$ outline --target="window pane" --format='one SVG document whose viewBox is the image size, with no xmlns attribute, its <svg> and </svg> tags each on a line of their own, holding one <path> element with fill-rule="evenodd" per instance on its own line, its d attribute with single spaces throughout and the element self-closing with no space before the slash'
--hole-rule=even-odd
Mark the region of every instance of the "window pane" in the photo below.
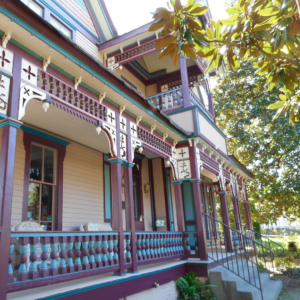
<svg viewBox="0 0 300 300">
<path fill-rule="evenodd" d="M 43 148 L 35 145 L 32 145 L 31 150 L 31 156 L 30 175 L 30 179 L 32 180 L 36 180 L 41 181 L 42 179 L 42 170 L 43 152 Z"/>
<path fill-rule="evenodd" d="M 54 151 L 46 148 L 45 150 L 44 157 L 44 182 L 50 183 L 54 183 Z"/>
<path fill-rule="evenodd" d="M 50 22 L 55 28 L 59 29 L 60 25 L 59 27 L 59 23 L 54 19 L 52 18 L 51 17 Z"/>
<path fill-rule="evenodd" d="M 39 220 L 39 200 L 40 188 L 40 184 L 34 183 L 29 183 L 28 202 L 28 220 Z"/>
<path fill-rule="evenodd" d="M 65 35 L 69 37 L 71 36 L 71 35 L 70 31 L 66 29 L 66 28 L 61 25 L 60 24 L 60 29 L 59 30 Z"/>
<path fill-rule="evenodd" d="M 28 0 L 20 0 L 27 5 L 28 5 Z"/>
<path fill-rule="evenodd" d="M 140 220 L 141 212 L 141 206 L 140 189 L 140 185 L 139 178 L 137 177 L 133 177 L 133 185 L 134 203 L 134 210 L 135 220 Z"/>
<path fill-rule="evenodd" d="M 37 5 L 31 2 L 30 4 L 29 2 L 29 7 L 36 13 L 41 16 L 42 14 L 42 9 Z"/>
<path fill-rule="evenodd" d="M 46 185 L 42 185 L 41 207 L 41 220 L 44 221 L 52 221 L 52 208 L 53 190 L 53 186 Z"/>
</svg>

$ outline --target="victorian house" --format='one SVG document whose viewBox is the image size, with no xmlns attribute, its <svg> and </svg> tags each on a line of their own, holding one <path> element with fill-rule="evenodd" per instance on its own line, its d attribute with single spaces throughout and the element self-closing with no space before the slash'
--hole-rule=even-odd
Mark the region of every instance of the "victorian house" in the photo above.
<svg viewBox="0 0 300 300">
<path fill-rule="evenodd" d="M 181 57 L 178 66 L 168 57 L 161 59 L 155 45 L 159 33 L 148 32 L 149 23 L 123 35 L 118 35 L 103 0 L 0 0 L 0 204 L 1 215 L 0 236 L 0 299 L 119 299 L 155 288 L 159 289 L 191 270 L 203 278 L 222 261 L 211 252 L 218 245 L 223 254 L 234 253 L 237 244 L 243 244 L 238 251 L 247 247 L 242 243 L 242 215 L 248 228 L 253 229 L 245 184 L 254 176 L 227 151 L 226 137 L 216 125 L 210 77 L 222 70 L 214 70 L 208 75 L 204 75 L 207 63 L 199 56 L 197 62 Z M 233 204 L 235 220 L 229 220 L 228 201 Z M 204 26 L 209 25 L 210 15 L 209 11 L 200 19 Z M 233 232 L 240 232 L 240 237 L 234 238 Z"/>
</svg>

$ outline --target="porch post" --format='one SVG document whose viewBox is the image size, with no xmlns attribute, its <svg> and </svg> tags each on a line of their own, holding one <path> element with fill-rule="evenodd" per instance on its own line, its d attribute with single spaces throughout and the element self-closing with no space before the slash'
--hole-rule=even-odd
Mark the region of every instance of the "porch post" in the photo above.
<svg viewBox="0 0 300 300">
<path fill-rule="evenodd" d="M 184 107 L 188 107 L 191 106 L 190 102 L 189 85 L 187 67 L 186 62 L 186 58 L 183 56 L 181 56 L 180 59 L 180 70 L 182 86 L 183 99 L 183 103 Z"/>
<path fill-rule="evenodd" d="M 5 119 L 0 122 L 0 126 L 2 129 L 1 152 L 0 157 L 0 214 L 1 218 L 0 223 L 0 263 L 1 266 L 0 271 L 0 299 L 6 299 L 6 295 L 8 279 L 9 250 L 10 248 L 11 222 L 11 213 L 13 190 L 14 171 L 15 161 L 16 140 L 17 130 L 20 126 L 20 124 L 10 119 Z"/>
<path fill-rule="evenodd" d="M 253 229 L 253 226 L 252 222 L 250 209 L 249 204 L 248 196 L 247 191 L 245 186 L 243 186 L 244 194 L 244 205 L 246 217 L 247 227 L 251 229 Z"/>
<path fill-rule="evenodd" d="M 136 242 L 135 222 L 134 215 L 134 207 L 133 186 L 133 182 L 132 169 L 134 165 L 134 163 L 123 163 L 122 166 L 123 166 L 124 184 L 125 202 L 126 224 L 126 230 L 131 232 L 131 250 L 132 268 L 128 270 L 130 272 L 137 273 L 137 267 Z"/>
<path fill-rule="evenodd" d="M 195 212 L 196 220 L 197 233 L 198 245 L 199 256 L 201 260 L 208 260 L 206 240 L 206 233 L 205 235 L 206 230 L 205 223 L 203 215 L 203 211 L 200 186 L 200 170 L 198 170 L 197 158 L 196 147 L 197 144 L 193 141 L 191 146 L 189 146 L 189 151 L 191 171 L 191 175 L 192 179 L 190 180 L 192 184 L 194 203 Z"/>
<path fill-rule="evenodd" d="M 234 212 L 236 224 L 236 230 L 241 230 L 241 225 L 240 227 L 241 222 L 241 218 L 240 214 L 239 205 L 238 197 L 233 196 L 232 199 L 234 208 Z"/>
<path fill-rule="evenodd" d="M 223 223 L 229 227 L 230 227 L 228 210 L 226 193 L 225 191 L 221 191 L 220 193 L 219 191 L 221 206 L 223 219 Z M 232 246 L 232 242 L 230 233 L 229 229 L 225 227 L 224 230 L 224 237 L 226 241 L 226 251 L 229 252 L 233 252 Z"/>
<path fill-rule="evenodd" d="M 215 114 L 213 100 L 213 94 L 211 92 L 207 94 L 208 98 L 209 106 L 209 111 L 213 117 L 215 121 Z"/>
<path fill-rule="evenodd" d="M 124 237 L 122 217 L 122 199 L 121 168 L 121 164 L 123 160 L 117 157 L 109 159 L 111 166 L 111 174 L 112 196 L 112 226 L 113 230 L 119 231 L 119 246 L 118 244 L 119 252 L 119 261 L 120 269 L 114 274 L 124 276 L 125 274 L 125 269 L 124 246 Z"/>
<path fill-rule="evenodd" d="M 184 225 L 184 221 L 183 212 L 184 211 L 183 206 L 182 187 L 182 181 L 176 181 L 172 182 L 174 186 L 175 200 L 176 206 L 177 224 L 179 233 L 180 231 L 183 232 L 185 227 Z"/>
</svg>

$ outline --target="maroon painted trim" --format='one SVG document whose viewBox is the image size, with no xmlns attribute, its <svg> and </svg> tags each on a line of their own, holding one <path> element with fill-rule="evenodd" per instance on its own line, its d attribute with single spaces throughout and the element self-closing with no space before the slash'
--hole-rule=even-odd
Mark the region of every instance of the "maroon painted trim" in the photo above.
<svg viewBox="0 0 300 300">
<path fill-rule="evenodd" d="M 110 26 L 113 32 L 114 36 L 118 36 L 118 34 L 112 20 L 110 15 L 108 11 L 104 0 L 100 0 L 101 3 L 104 10 L 104 12 L 106 16 Z"/>
<path fill-rule="evenodd" d="M 183 214 L 184 213 L 183 196 L 182 185 L 180 184 L 174 184 L 174 189 L 175 197 L 176 207 L 177 223 L 178 231 L 183 231 L 185 230 L 185 226 L 184 222 L 185 218 Z"/>
<path fill-rule="evenodd" d="M 112 223 L 112 219 L 107 219 L 106 216 L 105 212 L 106 212 L 105 190 L 105 170 L 104 166 L 106 165 L 110 166 L 112 165 L 108 162 L 104 160 L 104 155 L 105 155 L 103 152 L 103 191 L 104 207 L 104 222 Z M 111 168 L 110 170 L 110 181 L 111 183 Z M 110 183 L 110 186 L 111 194 L 112 192 L 111 188 L 112 186 Z M 110 199 L 111 206 L 112 208 L 112 202 L 111 202 L 112 200 Z M 112 210 L 111 211 L 112 213 Z"/>
<path fill-rule="evenodd" d="M 185 254 L 179 254 L 181 255 L 176 255 L 172 256 L 159 258 L 153 259 L 149 259 L 141 261 L 139 261 L 137 262 L 138 266 L 141 266 L 151 264 L 163 262 L 177 259 L 181 259 L 185 257 Z"/>
<path fill-rule="evenodd" d="M 143 142 L 143 147 L 145 149 L 155 154 L 164 159 L 169 159 L 167 158 L 169 157 L 164 154 L 155 149 L 150 146 L 146 144 L 144 144 L 146 142 Z"/>
<path fill-rule="evenodd" d="M 140 27 L 122 35 L 112 39 L 105 42 L 104 42 L 98 46 L 98 51 L 100 51 L 110 47 L 118 44 L 133 37 L 145 32 L 147 32 L 150 26 L 154 21 L 151 22 L 146 24 Z"/>
<path fill-rule="evenodd" d="M 31 147 L 32 141 L 58 150 L 58 157 L 57 164 L 58 168 L 57 177 L 57 202 L 56 200 L 57 213 L 56 220 L 57 226 L 56 230 L 61 231 L 62 229 L 62 222 L 63 200 L 63 168 L 64 160 L 66 153 L 66 146 L 59 144 L 41 137 L 25 132 L 23 132 L 23 142 L 25 150 L 25 160 L 24 181 L 23 198 L 22 221 L 27 221 L 28 203 L 28 196 L 30 169 L 30 163 Z"/>
<path fill-rule="evenodd" d="M 187 67 L 186 63 L 186 59 L 185 57 L 181 57 L 179 61 L 180 65 L 180 72 L 182 85 L 183 101 L 184 107 L 188 107 L 191 106 L 189 85 Z"/>
<path fill-rule="evenodd" d="M 207 266 L 199 266 L 195 264 L 194 265 L 190 264 L 186 264 L 185 268 L 186 272 L 193 272 L 198 273 L 196 274 L 200 277 L 208 277 L 208 270 Z"/>
<path fill-rule="evenodd" d="M 167 231 L 170 231 L 170 220 L 168 203 L 168 199 L 166 183 L 167 178 L 166 177 L 166 172 L 164 163 L 164 159 L 162 157 L 161 160 L 162 169 L 163 183 L 164 189 L 165 203 L 166 215 L 167 227 Z M 172 195 L 170 195 L 171 197 L 172 200 Z"/>
<path fill-rule="evenodd" d="M 150 192 L 152 193 L 153 203 L 153 209 L 152 211 L 152 206 L 151 204 L 151 209 L 153 216 L 154 220 L 156 220 L 156 211 L 155 200 L 154 183 L 154 175 L 153 164 L 153 160 L 148 160 L 150 161 L 149 170 L 149 172 L 151 167 L 151 190 Z M 157 231 L 157 228 L 154 221 L 154 226 L 153 230 L 156 231 Z M 150 179 L 150 175 L 149 173 L 149 177 Z"/>
<path fill-rule="evenodd" d="M 242 164 L 240 163 L 238 159 L 236 159 L 234 155 L 229 155 L 229 156 L 235 163 L 239 165 L 239 167 L 240 167 L 249 175 L 251 176 L 249 177 L 255 178 L 255 175 L 250 171 Z"/>
<path fill-rule="evenodd" d="M 108 267 L 104 267 L 97 269 L 91 269 L 87 271 L 83 271 L 70 274 L 65 274 L 61 276 L 50 277 L 44 278 L 39 278 L 39 280 L 30 280 L 22 282 L 19 282 L 7 285 L 7 292 L 10 293 L 19 291 L 24 290 L 45 286 L 48 286 L 54 284 L 65 282 L 72 280 L 84 278 L 97 275 L 111 272 L 115 271 L 119 269 L 119 265 Z M 6 271 L 6 277 L 7 275 L 7 269 Z"/>
<path fill-rule="evenodd" d="M 88 11 L 88 12 L 93 24 L 96 31 L 99 39 L 103 41 L 104 40 L 105 40 L 101 32 L 93 13 L 88 1 L 89 0 L 83 0 Z"/>
</svg>

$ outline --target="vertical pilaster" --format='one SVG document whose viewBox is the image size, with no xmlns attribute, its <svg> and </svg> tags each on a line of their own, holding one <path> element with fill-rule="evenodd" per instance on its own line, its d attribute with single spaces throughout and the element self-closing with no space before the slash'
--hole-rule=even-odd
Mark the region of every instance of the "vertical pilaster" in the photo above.
<svg viewBox="0 0 300 300">
<path fill-rule="evenodd" d="M 125 163 L 121 166 L 123 166 L 124 184 L 125 202 L 126 224 L 126 230 L 131 232 L 132 241 L 131 246 L 132 268 L 128 271 L 136 273 L 137 271 L 137 266 L 136 243 L 135 221 L 134 216 L 134 207 L 133 186 L 133 182 L 132 169 L 134 165 L 134 163 Z"/>
<path fill-rule="evenodd" d="M 210 112 L 214 119 L 215 121 L 215 114 L 213 100 L 213 95 L 212 93 L 208 93 L 207 95 L 208 97 L 209 108 L 209 112 Z"/>
<path fill-rule="evenodd" d="M 252 222 L 250 209 L 249 204 L 249 202 L 244 202 L 244 206 L 245 210 L 246 218 L 247 227 L 251 229 L 253 229 L 253 225 Z"/>
<path fill-rule="evenodd" d="M 178 231 L 182 232 L 185 230 L 184 221 L 183 211 L 184 212 L 183 206 L 182 187 L 182 182 L 180 181 L 174 181 L 173 183 L 174 187 L 175 199 L 176 207 L 177 221 Z"/>
<path fill-rule="evenodd" d="M 114 273 L 117 275 L 121 275 L 121 276 L 125 274 L 125 269 L 124 246 L 124 237 L 122 217 L 122 199 L 121 168 L 121 163 L 124 161 L 121 159 L 116 157 L 109 159 L 111 166 L 111 175 L 112 181 L 111 179 L 112 191 L 112 226 L 113 230 L 119 231 L 119 261 L 120 269 Z"/>
<path fill-rule="evenodd" d="M 241 222 L 241 218 L 240 213 L 238 197 L 234 197 L 234 195 L 232 198 L 234 210 L 235 219 L 236 225 L 235 223 L 236 227 L 237 230 L 241 230 L 241 225 L 240 227 Z"/>
<path fill-rule="evenodd" d="M 190 100 L 189 85 L 187 67 L 186 62 L 186 58 L 183 56 L 181 56 L 180 59 L 180 70 L 182 86 L 183 99 L 183 103 L 184 107 L 189 107 L 190 105 Z"/>
</svg>

